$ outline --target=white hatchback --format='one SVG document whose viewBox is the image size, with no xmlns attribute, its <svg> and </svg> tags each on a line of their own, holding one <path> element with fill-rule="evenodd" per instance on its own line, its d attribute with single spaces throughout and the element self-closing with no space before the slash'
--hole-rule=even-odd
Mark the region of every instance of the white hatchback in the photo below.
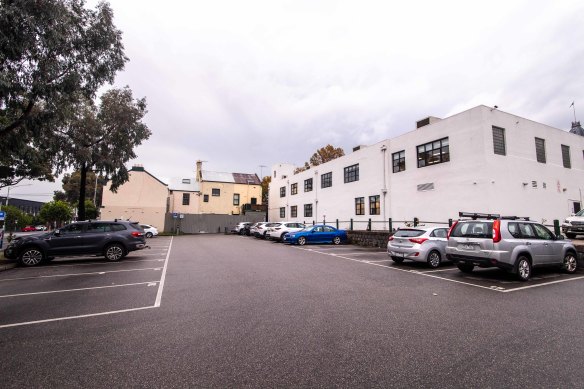
<svg viewBox="0 0 584 389">
<path fill-rule="evenodd" d="M 139 225 L 144 229 L 144 233 L 146 238 L 151 238 L 158 235 L 158 231 L 157 228 L 150 225 L 142 224 Z"/>
<path fill-rule="evenodd" d="M 268 228 L 267 231 L 266 238 L 274 240 L 283 241 L 283 238 L 286 233 L 299 231 L 305 228 L 305 224 L 294 222 L 277 222 L 276 225 Z"/>
</svg>

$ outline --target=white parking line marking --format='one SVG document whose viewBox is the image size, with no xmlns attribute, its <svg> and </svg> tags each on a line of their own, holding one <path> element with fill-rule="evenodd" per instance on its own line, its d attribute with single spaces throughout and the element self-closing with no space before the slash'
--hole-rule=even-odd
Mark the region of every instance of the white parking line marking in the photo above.
<svg viewBox="0 0 584 389">
<path fill-rule="evenodd" d="M 567 279 L 552 281 L 539 284 L 515 288 L 504 290 L 503 292 L 507 293 L 510 292 L 515 292 L 515 291 L 527 289 L 550 285 L 553 284 L 567 282 L 577 280 L 584 279 L 584 276 L 579 276 L 581 277 L 576 277 Z"/>
<path fill-rule="evenodd" d="M 454 268 L 447 268 L 435 270 L 422 271 L 420 272 L 427 273 L 432 273 L 439 272 L 452 271 L 454 270 L 459 271 L 458 269 L 453 267 Z"/>
<path fill-rule="evenodd" d="M 17 323 L 4 325 L 0 325 L 0 329 L 20 326 L 36 324 L 67 320 L 91 317 L 130 312 L 155 308 L 154 306 L 147 306 L 145 307 L 134 308 L 114 311 L 105 312 L 90 314 L 80 315 L 76 316 L 64 317 L 49 319 L 34 321 Z"/>
<path fill-rule="evenodd" d="M 156 307 L 160 307 L 162 295 L 163 288 L 164 286 L 166 273 L 169 259 L 171 251 L 173 241 L 173 237 L 171 237 L 171 241 L 170 242 L 169 247 L 165 261 L 159 286 L 154 306 Z"/>
<path fill-rule="evenodd" d="M 20 280 L 35 279 L 45 278 L 62 277 L 73 276 L 92 275 L 96 275 L 94 274 L 100 275 L 108 273 L 113 273 L 126 272 L 135 271 L 158 270 L 162 270 L 159 266 L 158 268 L 154 268 L 132 269 L 127 269 L 110 271 L 100 272 L 75 273 L 43 276 L 29 277 L 16 278 L 4 279 L 0 280 L 0 282 Z"/>
<path fill-rule="evenodd" d="M 360 260 L 364 262 L 377 263 L 390 261 L 390 259 L 387 259 L 383 260 Z"/>
<path fill-rule="evenodd" d="M 89 290 L 111 288 L 123 287 L 141 285 L 148 284 L 149 287 L 151 283 L 155 284 L 159 281 L 150 281 L 148 282 L 132 283 L 128 284 L 112 285 L 95 287 L 81 288 L 61 290 L 57 290 L 40 292 L 23 293 L 19 294 L 5 295 L 0 295 L 0 298 L 18 297 L 36 295 L 49 294 L 80 291 Z"/>
</svg>

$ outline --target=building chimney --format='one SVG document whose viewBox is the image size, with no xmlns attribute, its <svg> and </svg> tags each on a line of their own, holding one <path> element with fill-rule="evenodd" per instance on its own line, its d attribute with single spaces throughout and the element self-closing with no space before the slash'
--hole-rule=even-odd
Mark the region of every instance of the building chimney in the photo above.
<svg viewBox="0 0 584 389">
<path fill-rule="evenodd" d="M 203 161 L 199 160 L 197 160 L 196 165 L 196 180 L 197 182 L 201 182 L 202 180 L 202 165 Z"/>
</svg>

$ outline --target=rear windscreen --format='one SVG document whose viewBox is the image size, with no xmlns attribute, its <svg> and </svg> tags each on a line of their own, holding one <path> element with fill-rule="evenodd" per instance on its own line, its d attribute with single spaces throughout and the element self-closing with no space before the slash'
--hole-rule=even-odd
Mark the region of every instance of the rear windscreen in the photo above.
<svg viewBox="0 0 584 389">
<path fill-rule="evenodd" d="M 453 237 L 485 238 L 492 239 L 492 222 L 480 221 L 471 221 L 467 222 L 461 222 L 456 225 L 452 232 L 450 236 Z"/>
<path fill-rule="evenodd" d="M 396 237 L 406 237 L 404 238 L 416 237 L 420 236 L 425 233 L 425 230 L 411 229 L 399 229 L 401 230 L 397 230 L 393 236 Z"/>
</svg>

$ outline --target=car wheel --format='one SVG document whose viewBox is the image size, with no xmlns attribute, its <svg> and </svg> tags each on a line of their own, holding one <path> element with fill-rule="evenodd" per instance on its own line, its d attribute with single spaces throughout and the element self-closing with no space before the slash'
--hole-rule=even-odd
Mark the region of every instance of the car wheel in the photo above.
<svg viewBox="0 0 584 389">
<path fill-rule="evenodd" d="M 281 234 L 280 239 L 283 243 L 284 240 L 284 236 L 288 233 L 286 232 L 285 232 Z"/>
<path fill-rule="evenodd" d="M 152 232 L 147 232 L 145 235 L 146 238 L 152 238 L 153 236 Z"/>
<path fill-rule="evenodd" d="M 335 238 L 334 236 L 333 243 L 333 244 L 338 245 L 341 243 L 341 238 L 337 236 Z"/>
<path fill-rule="evenodd" d="M 563 270 L 567 273 L 571 274 L 576 272 L 578 266 L 577 259 L 574 253 L 570 252 L 565 255 L 563 262 Z"/>
<path fill-rule="evenodd" d="M 395 263 L 399 263 L 398 264 L 403 262 L 404 260 L 404 258 L 403 257 L 391 256 L 391 258 Z"/>
<path fill-rule="evenodd" d="M 125 256 L 125 251 L 123 246 L 117 243 L 115 243 L 106 247 L 105 254 L 105 258 L 110 261 L 117 261 L 121 259 L 121 258 Z"/>
<path fill-rule="evenodd" d="M 474 265 L 470 264 L 458 264 L 457 266 L 460 271 L 467 274 L 472 273 L 473 269 L 474 269 Z"/>
<path fill-rule="evenodd" d="M 570 233 L 566 233 L 566 237 L 569 239 L 574 239 L 576 238 L 576 234 Z"/>
<path fill-rule="evenodd" d="M 42 262 L 44 257 L 43 252 L 36 248 L 29 248 L 24 250 L 22 254 L 20 259 L 22 264 L 26 266 L 34 266 L 38 265 Z"/>
<path fill-rule="evenodd" d="M 531 264 L 529 260 L 526 256 L 522 255 L 517 259 L 517 261 L 515 267 L 515 271 L 517 276 L 520 281 L 526 281 L 530 278 L 531 274 Z"/>
<path fill-rule="evenodd" d="M 428 265 L 432 268 L 437 268 L 440 266 L 441 262 L 441 257 L 439 252 L 435 250 L 434 250 L 429 253 L 427 260 Z"/>
<path fill-rule="evenodd" d="M 302 237 L 298 238 L 298 244 L 301 245 L 301 246 L 306 244 L 306 239 L 305 237 Z"/>
</svg>

